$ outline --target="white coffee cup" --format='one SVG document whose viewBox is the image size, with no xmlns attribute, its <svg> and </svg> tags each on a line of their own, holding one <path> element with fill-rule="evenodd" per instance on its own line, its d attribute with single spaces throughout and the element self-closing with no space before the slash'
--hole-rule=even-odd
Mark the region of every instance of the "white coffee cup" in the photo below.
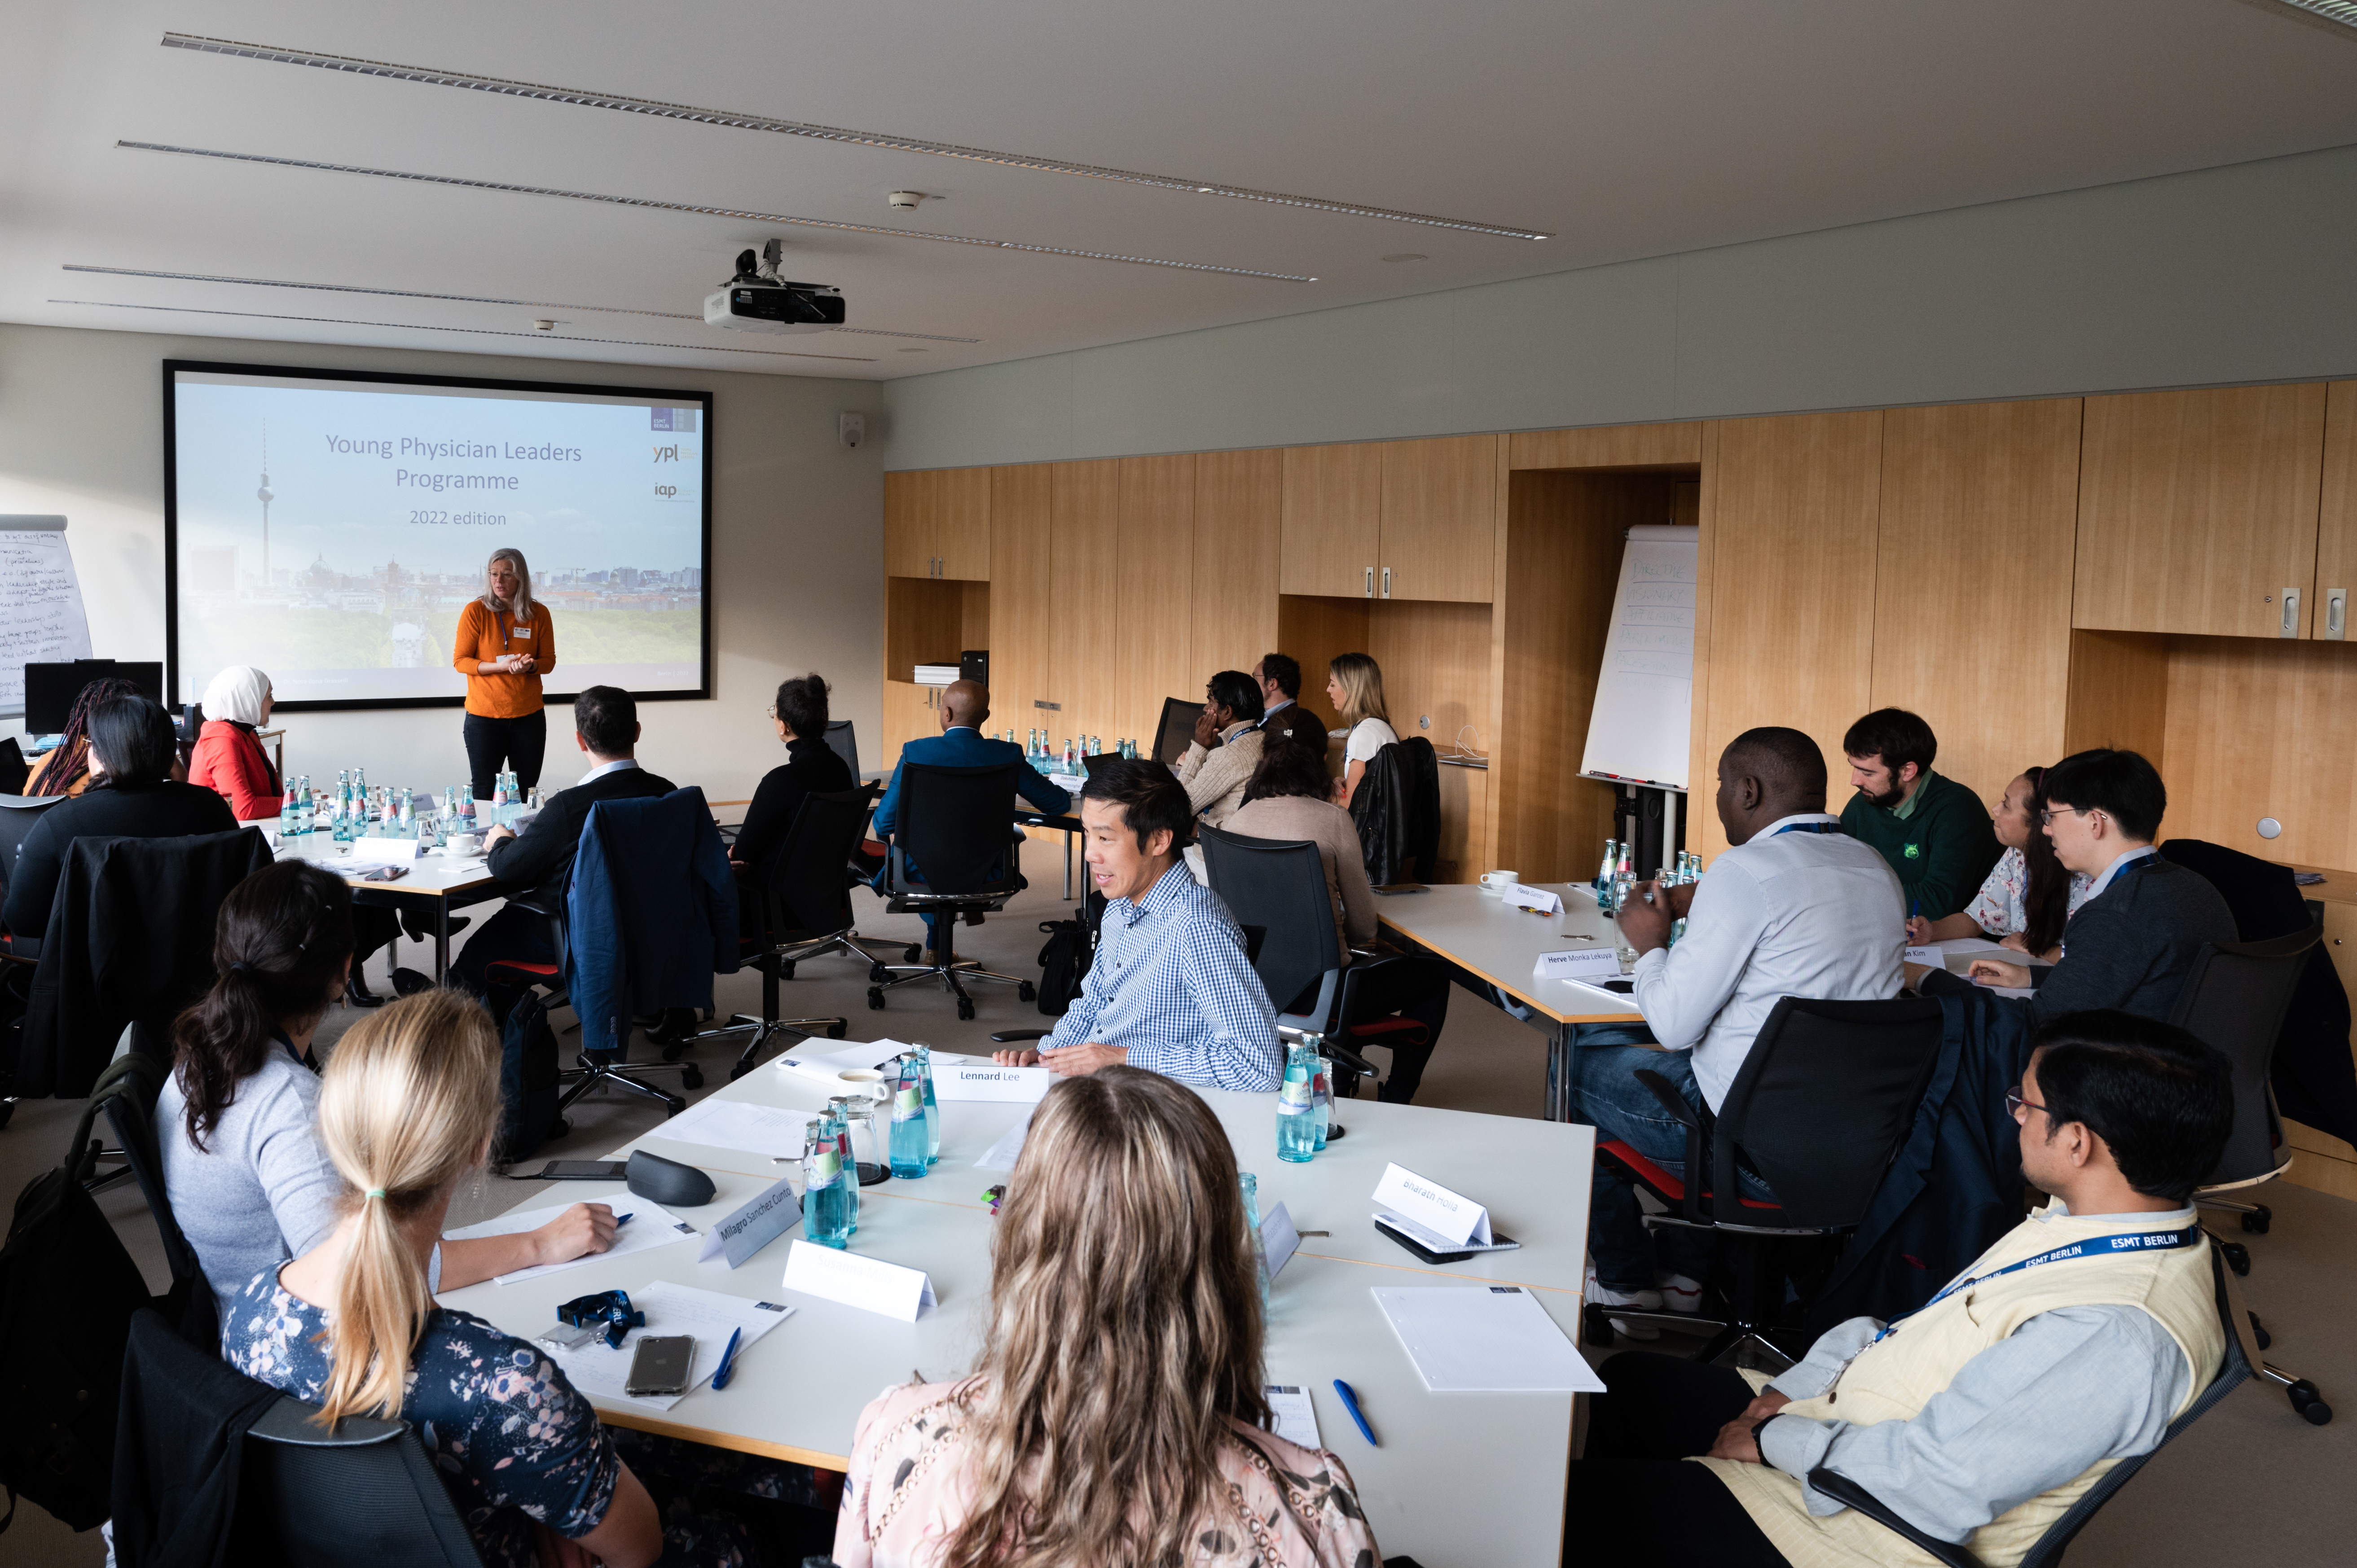
<svg viewBox="0 0 2357 1568">
<path fill-rule="evenodd" d="M 482 853 L 482 837 L 480 833 L 468 832 L 454 834 L 445 843 L 444 851 L 447 855 L 457 857 L 471 856 Z"/>
<path fill-rule="evenodd" d="M 1481 875 L 1479 880 L 1481 886 L 1485 891 L 1494 893 L 1519 882 L 1519 874 L 1513 870 L 1492 870 Z"/>
</svg>

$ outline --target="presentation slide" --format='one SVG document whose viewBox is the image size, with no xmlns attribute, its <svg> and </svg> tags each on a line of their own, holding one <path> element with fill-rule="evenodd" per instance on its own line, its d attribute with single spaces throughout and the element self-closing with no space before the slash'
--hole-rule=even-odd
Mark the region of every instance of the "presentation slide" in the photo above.
<svg viewBox="0 0 2357 1568">
<path fill-rule="evenodd" d="M 174 701 L 193 702 L 220 668 L 252 664 L 269 674 L 280 704 L 414 704 L 462 699 L 466 682 L 454 665 L 456 630 L 465 606 L 485 594 L 485 567 L 493 550 L 520 550 L 528 564 L 533 598 L 551 610 L 555 657 L 544 682 L 550 695 L 610 683 L 644 696 L 705 693 L 707 509 L 705 453 L 709 404 L 702 394 L 382 380 L 169 365 Z"/>
</svg>

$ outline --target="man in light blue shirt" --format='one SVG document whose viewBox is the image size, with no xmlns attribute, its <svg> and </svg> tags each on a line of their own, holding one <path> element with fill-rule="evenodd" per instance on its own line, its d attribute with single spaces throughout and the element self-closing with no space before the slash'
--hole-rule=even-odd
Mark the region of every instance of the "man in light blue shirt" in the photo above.
<svg viewBox="0 0 2357 1568">
<path fill-rule="evenodd" d="M 1139 1067 L 1195 1085 L 1248 1091 L 1274 1091 L 1280 1084 L 1284 1063 L 1273 1007 L 1246 953 L 1243 933 L 1218 896 L 1198 884 L 1181 858 L 1193 817 L 1186 791 L 1162 765 L 1144 759 L 1103 760 L 1082 789 L 1081 805 L 1091 878 L 1107 900 L 1097 950 L 1082 993 L 1039 1050 L 1002 1050 L 994 1059 L 1008 1065 L 1043 1065 L 1062 1075 L 1086 1075 L 1115 1063 Z"/>
</svg>

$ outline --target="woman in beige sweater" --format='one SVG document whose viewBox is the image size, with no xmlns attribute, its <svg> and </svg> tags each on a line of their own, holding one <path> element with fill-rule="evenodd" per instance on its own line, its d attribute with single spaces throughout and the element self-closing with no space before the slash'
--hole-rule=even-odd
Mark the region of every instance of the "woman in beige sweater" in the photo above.
<svg viewBox="0 0 2357 1568">
<path fill-rule="evenodd" d="M 1360 841 L 1351 813 L 1330 801 L 1331 780 L 1321 757 L 1282 736 L 1269 736 L 1243 794 L 1243 803 L 1222 824 L 1228 832 L 1268 841 L 1314 843 L 1318 846 L 1333 906 L 1341 961 L 1347 967 L 1351 947 L 1369 947 L 1377 936 L 1377 918 Z"/>
<path fill-rule="evenodd" d="M 1196 725 L 1193 740 L 1174 772 L 1186 789 L 1195 813 L 1214 827 L 1224 827 L 1240 803 L 1262 753 L 1265 736 L 1256 726 L 1265 712 L 1259 684 L 1243 671 L 1226 671 L 1215 674 L 1207 684 L 1207 700 Z"/>
</svg>

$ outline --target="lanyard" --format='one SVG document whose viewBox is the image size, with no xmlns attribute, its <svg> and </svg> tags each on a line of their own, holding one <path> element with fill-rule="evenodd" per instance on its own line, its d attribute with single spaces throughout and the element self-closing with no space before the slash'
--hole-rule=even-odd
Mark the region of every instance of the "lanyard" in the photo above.
<svg viewBox="0 0 2357 1568">
<path fill-rule="evenodd" d="M 1794 822 L 1779 829 L 1771 836 L 1778 836 L 1795 832 L 1838 834 L 1844 832 L 1838 822 Z"/>
<path fill-rule="evenodd" d="M 2198 1221 L 2180 1230 L 2116 1234 L 2090 1238 L 1949 1285 L 1915 1312 L 1925 1311 L 1957 1293 L 1990 1280 L 2057 1261 L 2122 1253 L 2173 1250 L 2194 1246 L 2203 1233 Z M 1878 1343 L 1892 1333 L 1900 1323 L 1917 1313 L 1907 1313 L 1888 1322 L 1871 1343 Z"/>
</svg>

